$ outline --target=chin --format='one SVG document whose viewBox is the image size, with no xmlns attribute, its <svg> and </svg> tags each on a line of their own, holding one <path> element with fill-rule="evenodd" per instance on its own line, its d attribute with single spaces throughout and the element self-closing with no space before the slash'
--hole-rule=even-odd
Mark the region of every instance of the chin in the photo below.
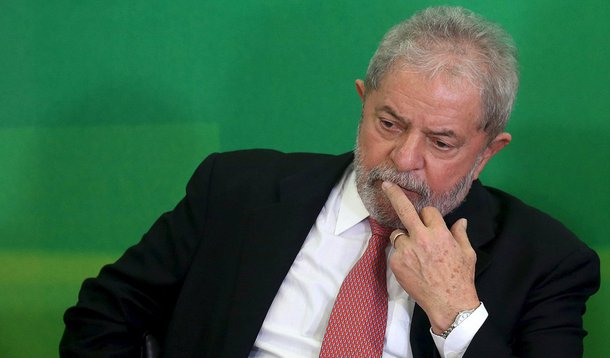
<svg viewBox="0 0 610 358">
<path fill-rule="evenodd" d="M 367 205 L 367 202 L 364 202 L 368 212 L 374 219 L 380 223 L 385 226 L 404 229 L 404 226 L 400 220 L 395 210 L 391 205 L 389 201 L 381 191 L 380 195 L 383 195 L 383 197 L 377 196 L 374 201 L 374 205 Z"/>
</svg>

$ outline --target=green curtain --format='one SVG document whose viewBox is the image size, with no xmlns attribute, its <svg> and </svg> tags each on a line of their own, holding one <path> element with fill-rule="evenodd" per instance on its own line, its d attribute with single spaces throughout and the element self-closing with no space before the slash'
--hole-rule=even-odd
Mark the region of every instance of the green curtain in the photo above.
<svg viewBox="0 0 610 358">
<path fill-rule="evenodd" d="M 60 315 L 75 302 L 80 282 L 135 243 L 161 213 L 171 209 L 183 194 L 186 181 L 202 158 L 214 151 L 264 147 L 287 151 L 344 152 L 352 149 L 361 108 L 353 80 L 363 77 L 369 60 L 385 30 L 417 10 L 440 1 L 301 0 L 215 1 L 66 1 L 4 0 L 0 5 L 0 287 L 0 357 L 46 357 L 55 355 L 63 326 Z M 586 357 L 610 356 L 603 324 L 609 321 L 607 278 L 610 250 L 604 225 L 610 212 L 608 183 L 610 155 L 608 42 L 610 7 L 604 0 L 561 2 L 547 0 L 479 1 L 445 1 L 441 2 L 465 6 L 504 26 L 514 37 L 520 51 L 521 88 L 509 128 L 514 141 L 489 164 L 483 177 L 484 183 L 504 189 L 560 219 L 602 256 L 604 287 L 591 301 L 584 322 L 590 334 L 586 339 Z"/>
</svg>

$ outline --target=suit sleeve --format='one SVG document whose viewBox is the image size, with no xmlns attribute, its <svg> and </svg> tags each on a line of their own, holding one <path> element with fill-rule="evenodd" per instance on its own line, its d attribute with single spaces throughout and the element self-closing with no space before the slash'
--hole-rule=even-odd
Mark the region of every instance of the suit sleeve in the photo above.
<svg viewBox="0 0 610 358">
<path fill-rule="evenodd" d="M 489 317 L 475 336 L 463 358 L 478 357 L 545 357 L 564 358 L 583 357 L 583 339 L 587 332 L 583 328 L 582 316 L 585 312 L 585 304 L 588 298 L 598 290 L 600 282 L 600 266 L 598 256 L 590 249 L 582 247 L 560 261 L 554 269 L 530 291 L 521 312 L 516 312 L 520 317 L 510 340 L 494 325 L 494 312 L 489 312 Z"/>
<path fill-rule="evenodd" d="M 178 204 L 174 210 L 161 216 L 138 244 L 128 249 L 118 261 L 103 268 L 97 277 L 85 280 L 80 291 L 77 304 L 67 310 L 64 316 L 65 329 L 60 345 L 60 356 L 65 357 L 125 357 L 140 356 L 144 334 L 151 333 L 158 337 L 162 337 L 184 277 L 189 267 L 192 256 L 201 240 L 206 214 L 207 193 L 216 155 L 211 155 L 198 168 L 188 184 L 185 198 Z"/>
</svg>

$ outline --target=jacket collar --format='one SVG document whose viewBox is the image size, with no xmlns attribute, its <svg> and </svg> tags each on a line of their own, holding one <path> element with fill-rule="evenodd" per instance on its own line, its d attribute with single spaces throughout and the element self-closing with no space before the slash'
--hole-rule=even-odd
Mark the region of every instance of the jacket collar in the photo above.
<svg viewBox="0 0 610 358">
<path fill-rule="evenodd" d="M 452 212 L 445 216 L 445 222 L 449 228 L 459 219 L 464 218 L 468 219 L 468 226 L 467 231 L 471 244 L 475 249 L 482 246 L 494 237 L 495 228 L 494 219 L 496 213 L 490 201 L 489 194 L 478 179 L 473 182 L 469 192 L 462 204 Z"/>
<path fill-rule="evenodd" d="M 445 221 L 449 229 L 459 218 L 464 218 L 468 219 L 467 233 L 471 244 L 475 250 L 477 256 L 477 260 L 475 270 L 475 280 L 487 268 L 492 259 L 483 246 L 495 237 L 496 226 L 494 218 L 497 214 L 497 208 L 492 204 L 489 193 L 478 180 L 474 181 L 468 194 L 463 203 L 453 211 L 445 216 Z M 431 326 L 425 313 L 418 304 L 416 305 L 413 314 L 410 335 L 410 340 L 413 356 L 416 358 L 425 358 L 438 357 L 438 352 L 435 347 L 429 332 Z"/>
<path fill-rule="evenodd" d="M 332 189 L 353 159 L 351 152 L 338 156 L 329 156 L 311 166 L 281 180 L 279 186 L 279 195 L 276 203 L 255 209 L 248 213 L 247 237 L 244 241 L 241 251 L 240 264 L 231 311 L 227 322 L 226 339 L 222 356 L 247 356 L 252 347 L 269 308 L 285 277 Z M 244 339 L 235 340 L 236 336 Z"/>
</svg>

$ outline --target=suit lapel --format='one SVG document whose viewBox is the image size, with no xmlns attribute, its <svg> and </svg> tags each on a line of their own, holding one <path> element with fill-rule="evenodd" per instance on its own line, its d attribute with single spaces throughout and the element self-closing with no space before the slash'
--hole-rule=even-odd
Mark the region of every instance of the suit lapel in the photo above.
<svg viewBox="0 0 610 358">
<path fill-rule="evenodd" d="M 351 154 L 335 157 L 330 157 L 314 167 L 284 179 L 279 186 L 279 199 L 277 203 L 250 211 L 247 218 L 248 236 L 244 241 L 240 253 L 238 275 L 227 326 L 225 345 L 222 356 L 247 356 L 250 351 L 268 310 L 277 292 L 334 185 L 343 173 L 346 167 L 352 160 Z"/>
<path fill-rule="evenodd" d="M 474 181 L 470 191 L 465 200 L 459 207 L 445 217 L 446 224 L 450 228 L 459 218 L 468 218 L 468 224 L 467 233 L 472 246 L 477 254 L 477 260 L 475 268 L 475 286 L 476 280 L 480 275 L 489 265 L 491 261 L 491 257 L 483 248 L 484 245 L 494 238 L 495 229 L 493 217 L 495 216 L 495 209 L 489 201 L 489 195 L 478 180 Z M 424 358 L 439 357 L 438 351 L 435 346 L 429 331 L 431 326 L 427 316 L 420 306 L 416 304 L 413 314 L 410 335 L 410 342 L 414 358 Z"/>
<path fill-rule="evenodd" d="M 456 209 L 445 217 L 445 221 L 449 229 L 459 218 L 464 218 L 468 219 L 468 224 L 467 233 L 471 244 L 477 254 L 477 260 L 475 270 L 475 279 L 486 269 L 490 262 L 490 257 L 483 247 L 487 243 L 493 239 L 496 231 L 495 222 L 494 218 L 497 214 L 497 209 L 491 204 L 489 194 L 479 181 L 475 180 L 464 202 Z"/>
</svg>

